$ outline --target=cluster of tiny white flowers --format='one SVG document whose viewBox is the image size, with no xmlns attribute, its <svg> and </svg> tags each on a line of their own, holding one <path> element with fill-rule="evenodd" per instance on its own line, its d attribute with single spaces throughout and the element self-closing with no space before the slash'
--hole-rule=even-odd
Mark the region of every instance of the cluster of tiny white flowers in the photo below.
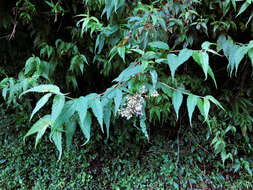
<svg viewBox="0 0 253 190">
<path fill-rule="evenodd" d="M 134 116 L 141 116 L 143 114 L 142 111 L 142 104 L 144 101 L 143 96 L 142 98 L 141 94 L 137 94 L 132 96 L 129 95 L 126 97 L 127 101 L 127 103 L 123 105 L 125 107 L 123 108 L 118 110 L 119 113 L 121 117 L 125 117 L 128 120 Z"/>
<path fill-rule="evenodd" d="M 143 85 L 140 91 L 140 94 L 146 94 L 148 92 L 148 88 L 147 90 L 146 86 Z"/>
<path fill-rule="evenodd" d="M 155 89 L 151 94 L 150 96 L 152 97 L 156 97 L 160 95 L 159 94 Z"/>
</svg>

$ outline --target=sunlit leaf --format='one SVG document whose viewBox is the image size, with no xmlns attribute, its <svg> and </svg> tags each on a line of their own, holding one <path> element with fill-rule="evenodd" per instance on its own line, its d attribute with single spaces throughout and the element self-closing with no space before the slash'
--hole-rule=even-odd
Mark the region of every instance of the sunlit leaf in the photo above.
<svg viewBox="0 0 253 190">
<path fill-rule="evenodd" d="M 165 50 L 169 50 L 169 47 L 167 43 L 160 41 L 156 41 L 154 42 L 150 42 L 148 45 L 153 48 L 156 48 Z"/>
<path fill-rule="evenodd" d="M 51 119 L 53 123 L 61 113 L 65 103 L 65 96 L 61 95 L 55 95 L 53 102 L 52 108 Z"/>
</svg>

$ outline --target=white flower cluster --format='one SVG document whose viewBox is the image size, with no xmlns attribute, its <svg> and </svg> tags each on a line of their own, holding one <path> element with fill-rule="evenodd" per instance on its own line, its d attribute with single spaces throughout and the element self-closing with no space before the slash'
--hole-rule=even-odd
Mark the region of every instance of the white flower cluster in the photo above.
<svg viewBox="0 0 253 190">
<path fill-rule="evenodd" d="M 152 97 L 156 97 L 160 95 L 159 94 L 155 89 L 151 94 L 150 96 Z"/>
<path fill-rule="evenodd" d="M 123 105 L 125 107 L 119 110 L 118 111 L 121 117 L 125 117 L 128 120 L 134 116 L 141 116 L 143 114 L 142 111 L 142 104 L 144 101 L 143 96 L 142 98 L 141 94 L 137 94 L 133 96 L 128 95 L 126 98 L 127 98 L 127 103 Z"/>
</svg>

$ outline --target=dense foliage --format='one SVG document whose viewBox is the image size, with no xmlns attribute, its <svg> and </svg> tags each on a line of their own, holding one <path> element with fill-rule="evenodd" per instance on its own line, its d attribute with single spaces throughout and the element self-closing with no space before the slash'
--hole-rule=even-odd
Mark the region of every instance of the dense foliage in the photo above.
<svg viewBox="0 0 253 190">
<path fill-rule="evenodd" d="M 116 0 L 44 1 L 19 0 L 0 2 L 0 33 L 1 47 L 0 68 L 2 97 L 9 109 L 19 112 L 19 119 L 30 119 L 31 125 L 23 138 L 36 134 L 35 148 L 43 136 L 47 136 L 56 146 L 61 160 L 64 144 L 68 151 L 73 150 L 72 139 L 80 130 L 85 138 L 80 137 L 84 145 L 88 147 L 92 137 L 101 136 L 101 140 L 108 144 L 114 138 L 110 133 L 130 131 L 133 140 L 140 137 L 139 129 L 148 142 L 159 133 L 165 133 L 173 139 L 178 149 L 176 162 L 180 161 L 180 147 L 186 143 L 197 141 L 197 145 L 190 143 L 193 149 L 203 144 L 220 157 L 222 166 L 227 165 L 233 173 L 244 169 L 251 177 L 253 134 L 252 128 L 253 118 L 253 71 L 253 25 L 252 0 L 237 1 L 233 0 L 220 1 L 216 0 L 160 0 L 152 1 L 146 0 L 138 1 Z M 194 136 L 195 131 L 202 132 Z"/>
</svg>

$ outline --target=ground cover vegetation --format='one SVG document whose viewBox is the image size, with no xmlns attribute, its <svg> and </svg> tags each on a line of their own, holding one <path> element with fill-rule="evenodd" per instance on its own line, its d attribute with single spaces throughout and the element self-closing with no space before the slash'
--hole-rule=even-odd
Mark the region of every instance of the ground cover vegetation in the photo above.
<svg viewBox="0 0 253 190">
<path fill-rule="evenodd" d="M 191 0 L 165 0 L 148 1 L 106 0 L 52 1 L 13 0 L 0 2 L 0 52 L 1 125 L 0 136 L 1 150 L 0 165 L 1 169 L 0 184 L 3 188 L 66 189 L 74 188 L 101 189 L 214 189 L 220 188 L 239 189 L 252 189 L 253 145 L 253 81 L 253 23 L 252 0 Z"/>
</svg>

